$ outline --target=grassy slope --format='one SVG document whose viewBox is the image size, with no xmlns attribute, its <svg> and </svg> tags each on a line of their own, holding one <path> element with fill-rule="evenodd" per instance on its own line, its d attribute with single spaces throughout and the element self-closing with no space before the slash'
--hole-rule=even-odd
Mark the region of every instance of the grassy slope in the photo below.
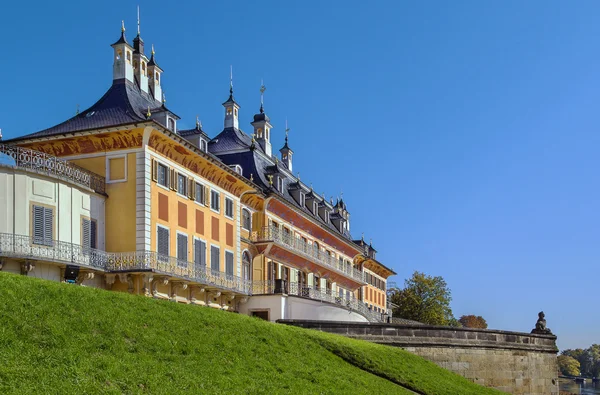
<svg viewBox="0 0 600 395">
<path fill-rule="evenodd" d="M 183 305 L 136 296 L 40 280 L 0 272 L 0 394 L 61 393 L 184 393 L 312 393 L 382 393 L 405 394 L 410 392 L 393 383 L 399 383 L 426 394 L 493 394 L 498 392 L 481 387 L 402 350 L 354 340 L 328 334 L 268 323 L 257 319 L 200 307 Z"/>
</svg>

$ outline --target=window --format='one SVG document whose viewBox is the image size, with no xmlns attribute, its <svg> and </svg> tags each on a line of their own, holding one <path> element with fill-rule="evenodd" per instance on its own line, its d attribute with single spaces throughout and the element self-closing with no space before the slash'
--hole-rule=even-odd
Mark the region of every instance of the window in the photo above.
<svg viewBox="0 0 600 395">
<path fill-rule="evenodd" d="M 177 233 L 177 252 L 178 266 L 187 267 L 188 253 L 188 236 L 180 233 Z"/>
<path fill-rule="evenodd" d="M 283 190 L 283 178 L 279 177 L 277 177 L 277 188 L 279 192 L 282 192 Z"/>
<path fill-rule="evenodd" d="M 33 205 L 32 211 L 33 237 L 33 243 L 36 244 L 49 246 L 53 246 L 53 209 L 41 206 Z"/>
<path fill-rule="evenodd" d="M 168 188 L 169 186 L 169 169 L 164 165 L 159 163 L 157 167 L 157 182 L 161 185 Z"/>
<path fill-rule="evenodd" d="M 87 250 L 88 249 L 93 248 L 93 249 L 97 248 L 97 222 L 86 218 L 82 218 L 82 247 Z"/>
<path fill-rule="evenodd" d="M 175 120 L 172 118 L 168 118 L 168 129 L 172 131 L 175 131 Z"/>
<path fill-rule="evenodd" d="M 207 148 L 207 144 L 205 140 L 201 140 L 200 143 L 200 149 L 205 152 L 206 152 Z"/>
<path fill-rule="evenodd" d="M 220 196 L 219 192 L 212 190 L 211 191 L 211 209 L 215 211 L 220 212 Z"/>
<path fill-rule="evenodd" d="M 169 229 L 158 225 L 157 230 L 157 250 L 158 254 L 168 257 L 169 255 Z"/>
<path fill-rule="evenodd" d="M 242 278 L 245 280 L 251 280 L 250 267 L 251 263 L 251 259 L 249 253 L 245 250 L 242 256 Z"/>
<path fill-rule="evenodd" d="M 177 189 L 178 193 L 182 194 L 187 196 L 187 184 L 188 184 L 186 175 L 178 174 L 177 179 Z"/>
<path fill-rule="evenodd" d="M 225 255 L 226 271 L 226 275 L 230 275 L 233 276 L 234 272 L 234 255 L 231 251 L 226 251 Z"/>
<path fill-rule="evenodd" d="M 214 271 L 220 271 L 220 251 L 219 247 L 213 245 L 212 247 L 211 245 L 211 269 Z"/>
<path fill-rule="evenodd" d="M 203 240 L 195 239 L 194 242 L 194 263 L 197 270 L 200 268 L 204 269 L 206 265 L 206 244 Z"/>
<path fill-rule="evenodd" d="M 233 200 L 227 197 L 225 199 L 226 206 L 225 211 L 225 215 L 230 218 L 234 218 Z"/>
<path fill-rule="evenodd" d="M 249 231 L 251 230 L 251 214 L 248 209 L 243 209 L 242 212 L 242 225 L 243 229 L 245 229 Z"/>
<path fill-rule="evenodd" d="M 199 183 L 196 183 L 195 188 L 195 200 L 199 203 L 204 204 L 205 202 L 205 190 L 203 185 Z"/>
</svg>

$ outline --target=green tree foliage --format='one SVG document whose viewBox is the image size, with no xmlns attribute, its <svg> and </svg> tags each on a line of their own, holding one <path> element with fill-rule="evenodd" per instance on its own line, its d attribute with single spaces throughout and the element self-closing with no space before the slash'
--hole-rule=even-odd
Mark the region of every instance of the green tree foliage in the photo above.
<svg viewBox="0 0 600 395">
<path fill-rule="evenodd" d="M 558 358 L 558 362 L 559 368 L 562 374 L 566 376 L 580 376 L 580 365 L 579 361 L 574 358 L 570 356 L 564 355 L 560 355 Z"/>
<path fill-rule="evenodd" d="M 398 317 L 418 321 L 426 324 L 437 325 L 448 325 L 455 321 L 450 306 L 451 296 L 451 292 L 444 279 L 440 276 L 434 277 L 415 271 L 410 279 L 405 280 L 405 289 L 400 289 L 396 288 L 389 291 L 389 300 L 399 307 L 393 308 L 393 314 Z"/>
<path fill-rule="evenodd" d="M 486 321 L 482 316 L 468 315 L 463 315 L 458 320 L 463 327 L 470 328 L 474 328 L 487 329 L 488 326 Z"/>
<path fill-rule="evenodd" d="M 567 356 L 572 358 L 579 362 L 580 366 L 580 372 L 582 376 L 591 377 L 600 377 L 600 344 L 594 344 L 586 349 L 569 349 L 562 351 L 562 356 Z"/>
</svg>

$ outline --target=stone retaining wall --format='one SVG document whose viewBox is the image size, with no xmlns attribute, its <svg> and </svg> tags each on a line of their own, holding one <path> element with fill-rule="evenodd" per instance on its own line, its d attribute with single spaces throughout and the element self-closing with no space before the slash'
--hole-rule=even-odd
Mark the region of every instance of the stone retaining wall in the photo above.
<svg viewBox="0 0 600 395">
<path fill-rule="evenodd" d="M 465 377 L 479 384 L 495 388 L 516 395 L 558 395 L 558 375 L 556 337 L 552 335 L 542 335 L 494 330 L 443 327 L 423 325 L 407 325 L 288 320 L 280 320 L 281 323 L 328 332 L 387 345 L 401 347 Z"/>
</svg>

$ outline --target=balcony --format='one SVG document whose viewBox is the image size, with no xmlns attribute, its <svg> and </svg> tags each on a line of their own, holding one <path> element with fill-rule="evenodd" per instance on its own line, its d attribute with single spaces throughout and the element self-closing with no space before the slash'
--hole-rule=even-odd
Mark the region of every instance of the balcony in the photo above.
<svg viewBox="0 0 600 395">
<path fill-rule="evenodd" d="M 105 178 L 101 176 L 59 158 L 40 152 L 16 146 L 0 144 L 0 153 L 10 156 L 15 162 L 12 166 L 24 170 L 30 171 L 68 181 L 95 191 L 101 194 L 105 194 Z"/>
<path fill-rule="evenodd" d="M 383 315 L 368 308 L 365 303 L 354 297 L 353 295 L 349 298 L 335 294 L 330 290 L 284 280 L 275 280 L 274 282 L 270 281 L 254 281 L 252 284 L 252 295 L 266 295 L 283 294 L 292 296 L 296 296 L 333 304 L 341 308 L 356 312 L 364 316 L 370 322 L 384 322 Z"/>
<path fill-rule="evenodd" d="M 117 253 L 107 252 L 96 249 L 82 247 L 81 245 L 56 240 L 38 239 L 23 235 L 0 233 L 0 257 L 35 260 L 86 267 L 105 272 L 123 272 L 150 271 L 217 288 L 247 295 L 251 294 L 252 282 L 230 274 L 214 270 L 204 265 L 196 265 L 190 262 L 148 251 Z"/>
<path fill-rule="evenodd" d="M 348 277 L 361 284 L 364 284 L 364 273 L 356 269 L 350 264 L 341 263 L 333 257 L 315 247 L 289 233 L 281 231 L 280 228 L 271 226 L 272 227 L 265 227 L 260 231 L 254 231 L 251 236 L 251 240 L 256 243 L 261 243 L 272 242 L 279 246 L 291 251 L 320 266 L 343 276 Z"/>
</svg>

